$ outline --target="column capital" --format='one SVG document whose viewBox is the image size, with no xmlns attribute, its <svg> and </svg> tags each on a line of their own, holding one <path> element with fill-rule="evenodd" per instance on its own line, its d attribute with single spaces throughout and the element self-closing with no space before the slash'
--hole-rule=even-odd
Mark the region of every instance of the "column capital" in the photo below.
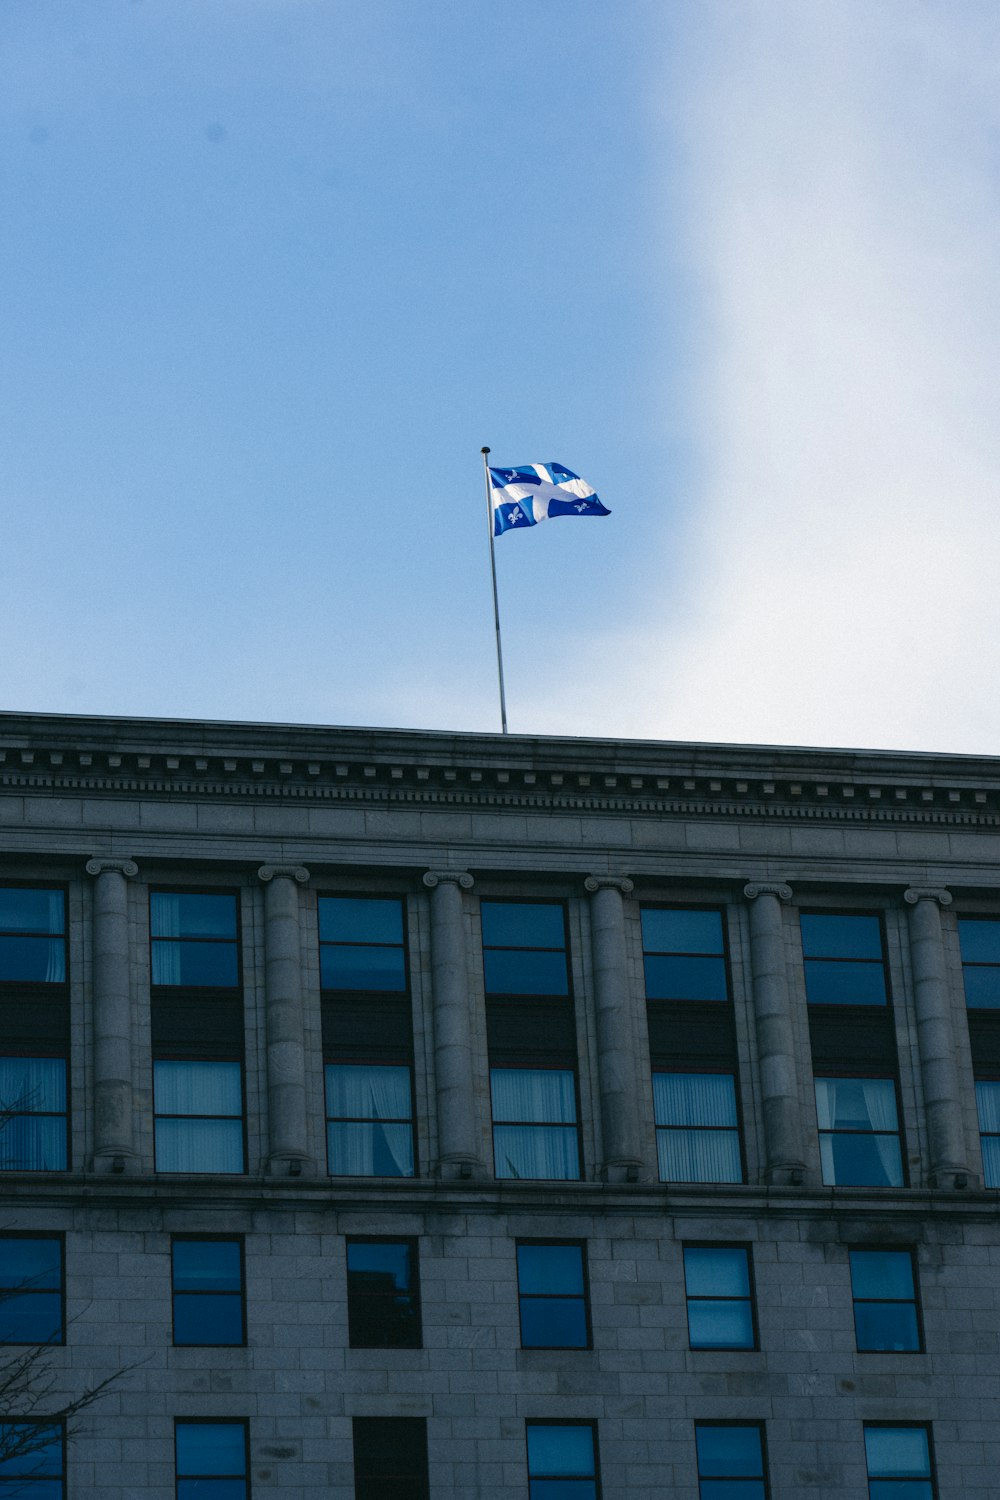
<svg viewBox="0 0 1000 1500">
<path fill-rule="evenodd" d="M 950 892 L 943 888 L 913 886 L 904 891 L 904 901 L 908 904 L 914 906 L 921 900 L 934 900 L 942 907 L 950 905 L 952 901 L 952 896 Z"/>
<path fill-rule="evenodd" d="M 591 874 L 584 879 L 584 886 L 587 891 L 592 894 L 603 888 L 611 888 L 617 890 L 625 896 L 634 890 L 634 883 L 629 877 L 601 876 Z"/>
<path fill-rule="evenodd" d="M 107 872 L 117 872 L 128 878 L 135 877 L 138 873 L 138 866 L 132 859 L 100 856 L 93 856 L 86 864 L 85 869 L 87 874 L 95 877 Z"/>
<path fill-rule="evenodd" d="M 781 902 L 789 902 L 792 897 L 792 889 L 787 883 L 777 882 L 751 882 L 744 885 L 743 893 L 747 900 L 753 901 L 762 894 L 774 894 Z"/>
<path fill-rule="evenodd" d="M 290 865 L 262 865 L 257 872 L 257 877 L 266 884 L 276 877 L 282 877 L 291 879 L 300 884 L 306 884 L 310 878 L 310 872 L 302 866 Z"/>
<path fill-rule="evenodd" d="M 422 877 L 422 884 L 432 890 L 442 882 L 457 884 L 462 890 L 471 890 L 474 885 L 474 878 L 468 871 L 446 870 L 427 870 Z"/>
</svg>

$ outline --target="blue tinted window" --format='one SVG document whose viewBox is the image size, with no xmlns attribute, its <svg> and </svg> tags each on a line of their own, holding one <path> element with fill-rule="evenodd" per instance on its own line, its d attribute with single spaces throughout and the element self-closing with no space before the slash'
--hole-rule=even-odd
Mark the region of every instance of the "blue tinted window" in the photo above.
<svg viewBox="0 0 1000 1500">
<path fill-rule="evenodd" d="M 593 1500 L 597 1493 L 594 1428 L 589 1424 L 573 1423 L 532 1423 L 527 1425 L 527 1440 L 529 1491 L 530 1500 Z"/>
<path fill-rule="evenodd" d="M 496 1176 L 502 1178 L 575 1179 L 579 1177 L 579 1147 L 576 1120 L 575 1074 L 569 1069 L 492 1068 L 490 1073 L 494 1131 L 494 1168 Z"/>
<path fill-rule="evenodd" d="M 686 1001 L 727 1001 L 729 997 L 728 981 L 724 956 L 722 916 L 720 911 L 644 908 L 641 913 L 643 939 L 646 998 Z"/>
<path fill-rule="evenodd" d="M 395 1417 L 353 1418 L 355 1500 L 428 1500 L 426 1421 L 422 1418 Z"/>
<path fill-rule="evenodd" d="M 969 1008 L 1000 1009 L 1000 920 L 959 919 L 958 924 L 966 999 Z"/>
<path fill-rule="evenodd" d="M 175 1427 L 177 1491 L 178 1500 L 245 1500 L 247 1460 L 246 1425 L 241 1422 L 198 1422 L 178 1421 Z"/>
<path fill-rule="evenodd" d="M 0 888 L 0 982 L 25 983 L 62 983 L 66 980 L 65 933 L 65 901 L 63 891 L 20 888 Z"/>
<path fill-rule="evenodd" d="M 236 896 L 228 894 L 217 894 L 152 892 L 150 896 L 151 981 L 154 986 L 233 988 L 239 984 Z"/>
<path fill-rule="evenodd" d="M 866 1426 L 864 1432 L 870 1500 L 932 1500 L 934 1492 L 928 1428 L 921 1426 L 892 1427 L 888 1426 Z"/>
<path fill-rule="evenodd" d="M 988 1187 L 1000 1187 L 1000 1081 L 987 1081 L 977 1080 L 975 1085 L 984 1173 L 984 1185 Z"/>
<path fill-rule="evenodd" d="M 561 1245 L 521 1243 L 516 1247 L 522 1347 L 585 1348 L 589 1344 L 583 1246 L 579 1244 Z"/>
<path fill-rule="evenodd" d="M 652 1077 L 660 1180 L 668 1181 L 739 1182 L 743 1177 L 737 1117 L 734 1077 L 730 1074 L 668 1073 L 655 1072 Z"/>
<path fill-rule="evenodd" d="M 745 1247 L 714 1247 L 684 1247 L 684 1262 L 690 1347 L 695 1348 L 754 1348 L 755 1344 L 750 1285 L 749 1253 Z"/>
<path fill-rule="evenodd" d="M 347 1248 L 347 1270 L 349 1335 L 351 1347 L 421 1347 L 421 1325 L 417 1278 L 417 1248 L 414 1241 L 349 1241 Z"/>
<path fill-rule="evenodd" d="M 724 951 L 722 913 L 717 910 L 691 910 L 676 908 L 665 909 L 644 907 L 641 912 L 641 920 L 644 952 L 653 953 L 722 955 Z"/>
<path fill-rule="evenodd" d="M 714 1425 L 698 1423 L 695 1428 L 700 1494 L 703 1500 L 764 1500 L 765 1492 L 762 1431 L 757 1424 Z"/>
<path fill-rule="evenodd" d="M 481 905 L 486 993 L 496 995 L 567 995 L 569 990 L 563 909 L 560 905 L 524 903 L 494 903 L 483 901 Z"/>
<path fill-rule="evenodd" d="M 890 1079 L 817 1077 L 815 1088 L 823 1180 L 827 1185 L 903 1186 L 903 1173 L 894 1082 Z"/>
<path fill-rule="evenodd" d="M 0 1500 L 51 1500 L 62 1500 L 64 1472 L 64 1437 L 61 1424 L 56 1424 L 55 1430 L 41 1422 L 5 1422 L 0 1422 L 0 1449 L 9 1455 L 0 1460 Z"/>
<path fill-rule="evenodd" d="M 861 1351 L 917 1351 L 921 1348 L 912 1257 L 909 1251 L 877 1250 L 851 1250 L 850 1261 L 857 1347 Z"/>
<path fill-rule="evenodd" d="M 187 1346 L 241 1345 L 244 1340 L 244 1310 L 241 1244 L 239 1240 L 196 1240 L 174 1239 L 172 1248 L 174 1344 Z"/>
<path fill-rule="evenodd" d="M 888 1002 L 879 919 L 875 916 L 802 913 L 800 917 L 807 997 L 809 1004 L 850 1004 L 883 1005 Z"/>
<path fill-rule="evenodd" d="M 235 1062 L 155 1060 L 154 1065 L 154 1130 L 156 1171 L 195 1173 L 239 1173 L 243 1172 L 242 1064 Z"/>
<path fill-rule="evenodd" d="M 397 898 L 370 898 L 320 897 L 319 902 L 321 985 L 325 990 L 405 992 L 407 986 L 404 940 L 403 901 Z"/>
<path fill-rule="evenodd" d="M 62 1343 L 64 1338 L 62 1296 L 63 1280 L 63 1246 L 59 1238 L 0 1236 L 0 1344 L 30 1343 L 35 1344 Z"/>
</svg>

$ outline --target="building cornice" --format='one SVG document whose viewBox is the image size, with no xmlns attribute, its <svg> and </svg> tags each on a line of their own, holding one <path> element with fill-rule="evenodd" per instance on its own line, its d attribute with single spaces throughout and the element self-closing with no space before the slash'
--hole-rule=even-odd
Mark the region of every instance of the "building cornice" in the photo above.
<svg viewBox="0 0 1000 1500">
<path fill-rule="evenodd" d="M 990 828 L 1000 827 L 1000 758 L 867 751 L 438 733 L 415 731 L 0 714 L 0 788 L 10 793 L 326 803 L 371 804 L 599 814 Z"/>
</svg>

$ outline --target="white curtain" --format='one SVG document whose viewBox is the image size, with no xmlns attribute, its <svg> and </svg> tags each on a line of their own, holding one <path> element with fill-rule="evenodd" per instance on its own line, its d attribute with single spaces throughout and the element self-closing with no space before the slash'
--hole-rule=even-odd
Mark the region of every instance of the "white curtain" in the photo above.
<svg viewBox="0 0 1000 1500">
<path fill-rule="evenodd" d="M 66 1065 L 63 1059 L 43 1058 L 3 1057 L 0 1061 L 0 1168 L 7 1170 L 63 1170 L 66 1166 Z"/>
<path fill-rule="evenodd" d="M 172 1115 L 191 1115 L 242 1116 L 242 1068 L 239 1062 L 187 1061 L 157 1061 L 154 1066 L 155 1113 Z"/>
<path fill-rule="evenodd" d="M 816 1100 L 824 1181 L 831 1184 L 857 1182 L 868 1185 L 898 1186 L 902 1184 L 902 1169 L 894 1082 L 890 1079 L 854 1078 L 817 1078 L 815 1082 Z M 847 1178 L 838 1161 L 838 1154 L 846 1161 L 854 1161 Z M 865 1149 L 870 1152 L 874 1170 L 865 1167 L 863 1153 Z M 837 1132 L 845 1132 L 838 1139 Z"/>
<path fill-rule="evenodd" d="M 737 1123 L 734 1078 L 728 1074 L 653 1073 L 653 1085 L 655 1122 L 661 1126 L 724 1126 L 735 1127 Z"/>
<path fill-rule="evenodd" d="M 327 1064 L 326 1072 L 328 1164 L 331 1175 L 358 1176 L 413 1176 L 413 1153 L 411 1117 L 411 1089 L 409 1068 L 397 1065 Z"/>
<path fill-rule="evenodd" d="M 64 983 L 66 977 L 64 928 L 64 894 L 60 891 L 52 891 L 44 893 L 47 898 L 47 931 L 61 936 L 51 936 L 48 947 L 45 982 L 52 983 Z"/>
<path fill-rule="evenodd" d="M 492 1069 L 491 1076 L 493 1108 L 495 1173 L 500 1178 L 571 1180 L 579 1177 L 579 1161 L 574 1076 L 571 1070 L 537 1069 Z"/>
<path fill-rule="evenodd" d="M 661 1180 L 669 1182 L 741 1182 L 742 1178 L 738 1131 L 734 1130 L 661 1128 L 656 1131 L 659 1174 Z"/>
<path fill-rule="evenodd" d="M 571 1070 L 499 1068 L 490 1070 L 494 1122 L 576 1123 L 574 1076 Z"/>
<path fill-rule="evenodd" d="M 177 894 L 155 892 L 150 895 L 151 937 L 156 938 L 179 938 L 181 930 L 180 904 L 181 896 Z M 151 982 L 155 985 L 179 985 L 181 981 L 181 948 L 179 943 L 155 941 L 151 945 L 151 961 L 152 965 Z"/>
<path fill-rule="evenodd" d="M 154 1064 L 154 1089 L 156 1168 L 164 1172 L 212 1172 L 241 1173 L 243 1168 L 242 1089 L 242 1066 L 235 1062 L 187 1061 L 159 1061 Z M 209 1118 L 182 1118 L 204 1116 Z"/>
</svg>

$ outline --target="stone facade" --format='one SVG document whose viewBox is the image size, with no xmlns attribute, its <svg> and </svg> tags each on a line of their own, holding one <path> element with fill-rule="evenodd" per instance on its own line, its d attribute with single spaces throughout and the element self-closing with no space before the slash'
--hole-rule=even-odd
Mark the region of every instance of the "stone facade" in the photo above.
<svg viewBox="0 0 1000 1500">
<path fill-rule="evenodd" d="M 4 1172 L 0 1233 L 64 1234 L 68 1334 L 51 1355 L 66 1395 L 121 1366 L 134 1367 L 90 1414 L 68 1449 L 66 1495 L 120 1500 L 170 1500 L 175 1494 L 174 1419 L 247 1420 L 253 1497 L 353 1498 L 352 1417 L 425 1417 L 430 1493 L 437 1500 L 528 1497 L 525 1420 L 595 1422 L 602 1500 L 697 1500 L 696 1422 L 762 1423 L 770 1496 L 860 1500 L 868 1494 L 864 1424 L 925 1425 L 932 1440 L 935 1493 L 946 1500 L 995 1494 L 1000 1375 L 1000 1222 L 997 1193 L 984 1178 L 958 925 L 964 917 L 1000 918 L 1000 761 L 962 757 L 0 714 L 0 886 L 66 890 L 71 1150 L 67 1170 Z M 247 1172 L 221 1175 L 154 1171 L 149 889 L 237 892 L 242 961 Z M 355 894 L 406 898 L 417 1176 L 376 1178 L 327 1175 L 317 899 Z M 480 902 L 564 902 L 573 993 L 581 1155 L 579 1181 L 494 1178 Z M 640 917 L 644 905 L 720 910 L 727 936 L 744 1182 L 659 1181 Z M 906 1186 L 837 1186 L 823 1179 L 799 913 L 878 914 L 883 935 Z M 174 1347 L 171 1335 L 170 1236 L 187 1234 L 240 1235 L 245 1243 L 246 1347 Z M 419 1243 L 422 1348 L 350 1348 L 344 1247 L 348 1236 L 412 1237 Z M 520 1239 L 585 1241 L 593 1347 L 521 1348 L 515 1242 Z M 682 1249 L 689 1243 L 751 1246 L 759 1348 L 719 1350 L 689 1348 Z M 922 1350 L 858 1352 L 848 1250 L 868 1247 L 912 1249 L 918 1272 Z"/>
</svg>

